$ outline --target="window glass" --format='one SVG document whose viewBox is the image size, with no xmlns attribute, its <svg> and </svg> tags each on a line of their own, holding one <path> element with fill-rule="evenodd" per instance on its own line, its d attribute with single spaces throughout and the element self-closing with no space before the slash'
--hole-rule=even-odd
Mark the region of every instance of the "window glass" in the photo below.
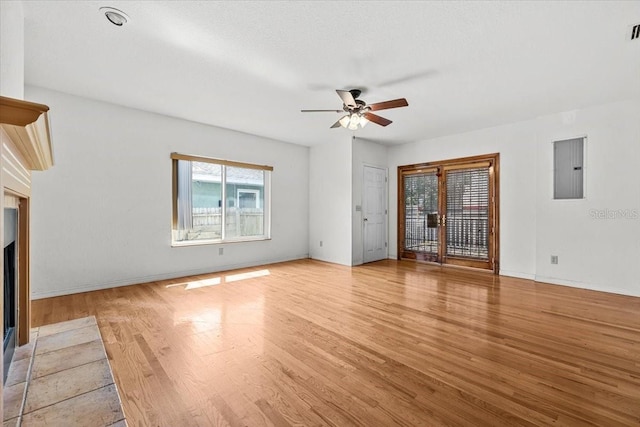
<svg viewBox="0 0 640 427">
<path fill-rule="evenodd" d="M 181 158 L 190 156 L 181 156 L 174 159 L 174 217 L 173 242 L 208 241 L 215 243 L 227 241 L 252 240 L 269 237 L 269 186 L 270 170 L 251 167 L 232 166 L 207 159 L 207 161 L 187 160 Z"/>
</svg>

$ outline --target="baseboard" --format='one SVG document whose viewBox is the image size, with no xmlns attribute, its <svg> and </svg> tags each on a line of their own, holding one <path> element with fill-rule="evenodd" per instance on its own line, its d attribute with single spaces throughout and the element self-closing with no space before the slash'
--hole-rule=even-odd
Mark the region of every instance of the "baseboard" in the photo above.
<svg viewBox="0 0 640 427">
<path fill-rule="evenodd" d="M 298 256 L 276 259 L 264 260 L 225 265 L 214 268 L 206 268 L 191 270 L 186 270 L 155 275 L 135 277 L 114 281 L 99 283 L 76 287 L 59 289 L 43 292 L 32 292 L 31 299 L 34 300 L 80 293 L 138 284 L 171 279 L 189 276 L 214 273 L 243 268 L 247 268 L 309 258 L 308 254 Z"/>
<path fill-rule="evenodd" d="M 333 259 L 328 259 L 323 257 L 313 256 L 309 256 L 309 258 L 315 260 L 333 264 L 349 267 L 353 265 L 349 263 L 343 263 Z"/>
<path fill-rule="evenodd" d="M 621 289 L 602 286 L 566 279 L 557 278 L 553 277 L 536 275 L 534 281 L 539 282 L 570 287 L 602 292 L 623 295 L 625 296 L 640 297 L 640 288 L 634 293 L 630 293 L 628 289 Z"/>
<path fill-rule="evenodd" d="M 501 269 L 499 272 L 499 276 L 504 276 L 517 278 L 531 280 L 535 280 L 536 277 L 535 274 L 526 273 L 510 271 Z"/>
</svg>

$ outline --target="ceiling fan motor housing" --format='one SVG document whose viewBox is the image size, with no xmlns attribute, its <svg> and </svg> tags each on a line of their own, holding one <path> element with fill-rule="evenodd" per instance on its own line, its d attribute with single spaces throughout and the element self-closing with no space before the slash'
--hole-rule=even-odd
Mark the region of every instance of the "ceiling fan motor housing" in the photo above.
<svg viewBox="0 0 640 427">
<path fill-rule="evenodd" d="M 354 106 L 346 105 L 346 103 L 343 107 L 344 111 L 349 112 L 361 112 L 368 111 L 368 109 L 365 102 L 361 100 L 357 99 L 355 99 L 356 105 Z"/>
</svg>

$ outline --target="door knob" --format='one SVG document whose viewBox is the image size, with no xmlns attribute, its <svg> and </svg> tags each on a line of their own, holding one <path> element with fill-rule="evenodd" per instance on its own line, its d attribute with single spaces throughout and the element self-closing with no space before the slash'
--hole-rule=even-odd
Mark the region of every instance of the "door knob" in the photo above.
<svg viewBox="0 0 640 427">
<path fill-rule="evenodd" d="M 365 217 L 363 220 L 364 221 L 368 221 L 368 218 Z"/>
</svg>

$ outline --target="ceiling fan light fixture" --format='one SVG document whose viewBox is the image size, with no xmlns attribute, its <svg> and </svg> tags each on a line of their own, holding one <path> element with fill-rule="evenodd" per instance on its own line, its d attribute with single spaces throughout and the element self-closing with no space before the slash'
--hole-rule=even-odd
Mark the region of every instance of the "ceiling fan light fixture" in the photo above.
<svg viewBox="0 0 640 427">
<path fill-rule="evenodd" d="M 349 120 L 348 128 L 351 130 L 356 130 L 359 128 L 360 122 L 360 118 L 359 114 L 351 113 Z"/>
<path fill-rule="evenodd" d="M 127 23 L 130 19 L 127 14 L 117 9 L 110 7 L 102 7 L 98 10 L 104 14 L 108 21 L 115 25 L 120 27 Z"/>
<path fill-rule="evenodd" d="M 365 126 L 369 121 L 369 120 L 365 118 L 361 113 L 352 112 L 344 116 L 338 121 L 341 126 L 350 130 L 356 130 Z"/>
</svg>

